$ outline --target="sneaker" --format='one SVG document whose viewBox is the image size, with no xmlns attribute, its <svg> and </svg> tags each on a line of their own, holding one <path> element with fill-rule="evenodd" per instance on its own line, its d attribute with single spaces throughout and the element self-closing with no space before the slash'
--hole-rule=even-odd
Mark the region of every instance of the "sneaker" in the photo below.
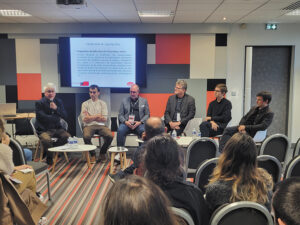
<svg viewBox="0 0 300 225">
<path fill-rule="evenodd" d="M 106 155 L 104 154 L 100 154 L 100 158 L 101 162 L 105 163 L 107 160 Z"/>
<path fill-rule="evenodd" d="M 95 164 L 96 162 L 96 157 L 95 156 L 91 156 L 90 158 L 90 162 L 91 164 Z"/>
<path fill-rule="evenodd" d="M 41 217 L 39 221 L 38 225 L 46 225 L 47 223 L 47 218 L 45 217 Z"/>
<path fill-rule="evenodd" d="M 119 173 L 113 174 L 109 174 L 108 176 L 112 183 L 114 183 L 119 180 L 125 178 L 126 174 L 122 171 L 117 172 Z"/>
</svg>

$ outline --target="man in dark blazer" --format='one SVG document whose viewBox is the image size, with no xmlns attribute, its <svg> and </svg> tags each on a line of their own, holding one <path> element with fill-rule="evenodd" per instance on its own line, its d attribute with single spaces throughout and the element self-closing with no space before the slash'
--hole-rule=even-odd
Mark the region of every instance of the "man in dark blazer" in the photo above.
<svg viewBox="0 0 300 225">
<path fill-rule="evenodd" d="M 138 85 L 135 84 L 130 87 L 130 96 L 124 99 L 123 100 L 120 107 L 119 112 L 118 118 L 120 123 L 117 133 L 117 146 L 124 146 L 125 142 L 126 135 L 130 133 L 134 133 L 141 137 L 145 129 L 144 124 L 150 116 L 149 108 L 148 104 L 147 99 L 143 98 L 139 96 L 140 92 Z"/>
<path fill-rule="evenodd" d="M 271 93 L 264 91 L 260 92 L 256 95 L 256 106 L 252 107 L 248 113 L 243 117 L 242 118 L 239 124 L 239 126 L 228 127 L 226 128 L 220 141 L 219 147 L 219 151 L 222 152 L 224 147 L 227 142 L 236 132 L 247 133 L 252 137 L 254 137 L 257 131 L 260 131 L 265 130 L 269 127 L 272 122 L 274 115 L 274 113 L 270 110 L 269 105 L 271 101 L 272 97 Z"/>
<path fill-rule="evenodd" d="M 194 118 L 196 109 L 195 105 L 195 101 L 193 97 L 187 94 L 186 93 L 187 88 L 187 84 L 185 80 L 180 80 L 176 82 L 175 91 L 174 90 L 175 95 L 170 96 L 167 103 L 166 109 L 164 115 L 164 120 L 165 124 L 168 129 L 168 133 L 170 131 L 176 130 L 177 136 L 181 135 L 189 120 L 190 120 Z"/>
<path fill-rule="evenodd" d="M 51 166 L 53 162 L 52 158 L 52 153 L 48 152 L 48 148 L 53 147 L 53 144 L 51 138 L 57 138 L 56 146 L 58 146 L 66 144 L 68 139 L 71 135 L 62 127 L 61 119 L 67 120 L 67 113 L 64 108 L 63 104 L 61 100 L 55 97 L 56 95 L 56 86 L 52 83 L 48 83 L 44 88 L 44 97 L 35 103 L 35 105 L 37 132 L 41 134 L 39 136 L 44 150 L 47 154 L 47 163 Z"/>
</svg>

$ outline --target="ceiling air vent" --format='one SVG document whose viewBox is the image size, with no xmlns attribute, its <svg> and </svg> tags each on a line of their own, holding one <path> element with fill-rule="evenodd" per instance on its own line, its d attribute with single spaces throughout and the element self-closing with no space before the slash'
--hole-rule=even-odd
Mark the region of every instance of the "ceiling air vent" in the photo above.
<svg viewBox="0 0 300 225">
<path fill-rule="evenodd" d="M 296 1 L 298 2 L 295 2 L 284 8 L 281 9 L 283 10 L 295 10 L 299 8 L 300 8 L 300 1 Z"/>
</svg>

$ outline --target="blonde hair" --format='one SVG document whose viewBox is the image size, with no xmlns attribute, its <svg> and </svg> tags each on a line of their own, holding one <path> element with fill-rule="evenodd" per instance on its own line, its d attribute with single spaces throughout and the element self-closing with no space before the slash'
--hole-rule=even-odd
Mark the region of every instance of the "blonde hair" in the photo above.
<svg viewBox="0 0 300 225">
<path fill-rule="evenodd" d="M 268 189 L 272 188 L 273 182 L 269 180 L 270 176 L 268 176 L 261 171 L 257 166 L 256 155 L 256 147 L 254 142 L 249 135 L 240 133 L 236 133 L 226 144 L 223 152 L 220 157 L 217 165 L 213 172 L 212 176 L 209 183 L 213 183 L 219 180 L 228 181 L 232 181 L 232 193 L 230 198 L 230 202 L 243 201 L 251 201 L 256 202 L 261 204 L 265 204 L 268 200 Z"/>
</svg>

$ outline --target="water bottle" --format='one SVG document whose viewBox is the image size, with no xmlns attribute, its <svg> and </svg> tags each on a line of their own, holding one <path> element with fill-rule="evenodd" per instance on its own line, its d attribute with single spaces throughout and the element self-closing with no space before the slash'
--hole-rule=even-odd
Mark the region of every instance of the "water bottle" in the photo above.
<svg viewBox="0 0 300 225">
<path fill-rule="evenodd" d="M 175 129 L 171 132 L 173 133 L 171 134 L 174 139 L 178 138 L 177 137 L 177 133 Z"/>
<path fill-rule="evenodd" d="M 78 146 L 78 141 L 77 137 L 74 136 L 73 139 L 73 144 L 76 149 Z"/>
<path fill-rule="evenodd" d="M 198 134 L 198 138 L 201 138 L 201 131 L 199 131 Z"/>
<path fill-rule="evenodd" d="M 68 144 L 69 148 L 72 148 L 73 146 L 73 139 L 74 138 L 70 137 L 68 139 Z"/>
<path fill-rule="evenodd" d="M 196 139 L 197 135 L 197 132 L 195 128 L 193 128 L 192 133 L 192 138 L 195 139 Z"/>
</svg>

